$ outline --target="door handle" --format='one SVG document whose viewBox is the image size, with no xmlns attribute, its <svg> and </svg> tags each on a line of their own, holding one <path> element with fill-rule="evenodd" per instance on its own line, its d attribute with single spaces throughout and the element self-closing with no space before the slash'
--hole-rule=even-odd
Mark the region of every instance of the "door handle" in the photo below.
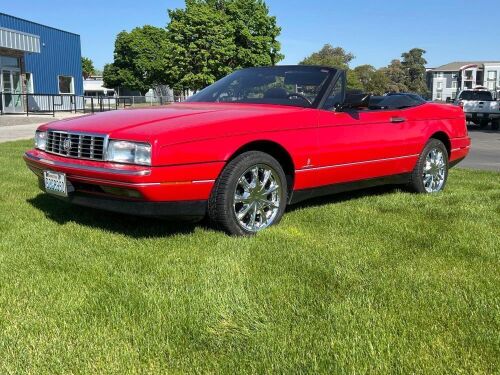
<svg viewBox="0 0 500 375">
<path fill-rule="evenodd" d="M 402 117 L 393 117 L 390 119 L 391 123 L 401 123 L 406 121 L 406 119 Z"/>
</svg>

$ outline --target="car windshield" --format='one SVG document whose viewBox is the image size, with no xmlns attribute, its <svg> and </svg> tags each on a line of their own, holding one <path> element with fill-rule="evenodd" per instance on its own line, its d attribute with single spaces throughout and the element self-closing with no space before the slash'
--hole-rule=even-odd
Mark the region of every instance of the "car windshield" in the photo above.
<svg viewBox="0 0 500 375">
<path fill-rule="evenodd" d="M 491 101 L 493 100 L 492 95 L 490 92 L 486 91 L 463 91 L 461 94 L 459 99 L 462 100 L 483 101 Z"/>
<path fill-rule="evenodd" d="M 290 67 L 284 66 L 251 68 L 237 71 L 209 86 L 187 100 L 189 102 L 209 102 L 242 103 L 272 104 L 305 107 L 311 107 L 318 98 L 329 76 L 335 73 L 335 69 L 327 69 L 319 67 L 299 66 Z"/>
</svg>

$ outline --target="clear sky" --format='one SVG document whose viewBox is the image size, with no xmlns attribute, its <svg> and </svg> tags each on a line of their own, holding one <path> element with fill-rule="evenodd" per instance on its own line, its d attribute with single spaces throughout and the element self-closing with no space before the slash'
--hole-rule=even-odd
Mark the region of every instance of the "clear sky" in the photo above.
<svg viewBox="0 0 500 375">
<path fill-rule="evenodd" d="M 294 64 L 327 43 L 342 47 L 357 56 L 351 65 L 369 64 L 379 67 L 386 65 L 394 58 L 399 58 L 401 53 L 417 46 L 427 51 L 426 57 L 431 68 L 453 61 L 470 60 L 500 60 L 500 0 L 494 0 L 309 0 L 267 0 L 272 15 L 276 16 L 282 29 L 280 40 L 285 59 L 282 63 Z M 61 0 L 25 0 L 21 1 L 1 1 L 0 12 L 9 14 L 76 33 L 81 35 L 82 55 L 92 58 L 97 68 L 102 68 L 105 63 L 112 62 L 115 36 L 118 32 L 147 24 L 163 27 L 168 23 L 167 9 L 183 7 L 184 0 L 87 0 L 83 1 Z"/>
</svg>

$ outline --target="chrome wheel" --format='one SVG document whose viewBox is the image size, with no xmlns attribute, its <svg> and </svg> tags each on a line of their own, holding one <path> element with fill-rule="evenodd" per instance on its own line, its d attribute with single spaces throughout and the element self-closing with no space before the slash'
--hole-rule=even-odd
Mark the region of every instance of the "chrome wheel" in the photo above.
<svg viewBox="0 0 500 375">
<path fill-rule="evenodd" d="M 446 164 L 444 155 L 442 150 L 436 148 L 432 148 L 426 156 L 423 172 L 422 179 L 423 177 L 423 185 L 425 189 L 428 193 L 432 193 L 437 192 L 441 190 L 444 184 L 446 176 Z"/>
<path fill-rule="evenodd" d="M 272 224 L 278 214 L 281 202 L 282 192 L 282 188 L 278 173 L 272 168 L 265 164 L 257 164 L 247 169 L 238 179 L 234 193 L 233 206 L 235 216 L 238 223 L 244 230 L 251 232 L 257 232 L 267 227 Z"/>
</svg>

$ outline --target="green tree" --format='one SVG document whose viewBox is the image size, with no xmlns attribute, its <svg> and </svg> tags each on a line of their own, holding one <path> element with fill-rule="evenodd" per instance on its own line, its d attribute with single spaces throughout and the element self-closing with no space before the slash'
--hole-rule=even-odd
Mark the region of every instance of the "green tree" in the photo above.
<svg viewBox="0 0 500 375">
<path fill-rule="evenodd" d="M 82 71 L 83 77 L 86 79 L 90 76 L 94 74 L 95 74 L 95 70 L 93 62 L 90 58 L 84 57 L 81 58 Z"/>
<path fill-rule="evenodd" d="M 371 93 L 375 95 L 382 95 L 388 92 L 388 87 L 389 81 L 384 73 L 382 69 L 378 69 L 373 73 L 370 81 L 365 88 L 365 91 Z"/>
<path fill-rule="evenodd" d="M 277 39 L 281 29 L 277 26 L 275 17 L 270 16 L 268 9 L 263 0 L 186 0 L 186 8 L 169 10 L 170 22 L 167 26 L 170 52 L 170 58 L 168 71 L 168 84 L 178 89 L 188 89 L 198 90 L 216 81 L 236 69 L 253 66 L 275 64 L 284 57 L 279 53 L 280 45 Z"/>
<path fill-rule="evenodd" d="M 410 91 L 406 85 L 407 79 L 405 70 L 400 60 L 395 59 L 386 67 L 381 69 L 381 70 L 388 80 L 387 89 L 388 92 L 405 92 Z"/>
<path fill-rule="evenodd" d="M 225 11 L 228 16 L 234 30 L 234 35 L 236 47 L 236 53 L 234 63 L 236 67 L 245 67 L 274 65 L 285 57 L 280 52 L 281 46 L 277 39 L 282 29 L 277 24 L 276 17 L 269 15 L 269 9 L 263 0 L 231 0 L 226 2 L 226 6 Z"/>
<path fill-rule="evenodd" d="M 373 75 L 376 71 L 376 69 L 371 65 L 365 64 L 367 65 L 362 65 L 358 66 L 353 69 L 357 76 L 364 90 L 365 88 L 365 91 L 367 87 L 372 79 Z"/>
<path fill-rule="evenodd" d="M 325 44 L 318 52 L 314 52 L 299 63 L 301 65 L 315 65 L 332 67 L 345 70 L 349 69 L 349 64 L 355 57 L 352 53 L 346 52 L 343 48 L 339 47 L 334 47 L 330 44 Z"/>
<path fill-rule="evenodd" d="M 372 65 L 362 65 L 357 67 L 353 70 L 356 74 L 364 92 L 371 93 L 375 95 L 381 95 L 387 92 L 387 88 L 389 82 L 383 71 L 375 69 Z"/>
<path fill-rule="evenodd" d="M 105 64 L 103 70 L 103 76 L 104 86 L 111 88 L 128 87 L 126 82 L 132 82 L 134 79 L 130 70 L 117 68 L 117 66 L 111 63 L 112 64 Z"/>
<path fill-rule="evenodd" d="M 405 83 L 409 90 L 410 91 L 425 95 L 426 95 L 427 91 L 426 78 L 425 80 L 426 70 L 425 65 L 427 62 L 423 56 L 426 51 L 422 49 L 418 48 L 414 48 L 409 51 L 402 54 L 402 65 L 404 69 L 406 78 Z"/>
<path fill-rule="evenodd" d="M 357 73 L 349 69 L 349 63 L 356 57 L 351 53 L 346 51 L 340 47 L 334 47 L 330 44 L 326 44 L 318 51 L 313 53 L 300 62 L 299 65 L 314 65 L 331 67 L 348 71 L 347 72 L 347 88 L 353 90 L 362 90 L 363 86 L 359 80 Z"/>
<path fill-rule="evenodd" d="M 350 69 L 346 71 L 347 89 L 350 90 L 363 91 L 363 86 L 357 73 L 355 70 Z"/>
<path fill-rule="evenodd" d="M 168 69 L 168 82 L 173 88 L 198 90 L 214 82 L 232 71 L 236 52 L 236 46 L 234 42 L 234 30 L 227 15 L 223 12 L 215 9 L 214 5 L 200 1 L 186 1 L 186 9 L 169 10 L 170 22 L 167 27 L 169 42 L 169 53 L 170 57 Z"/>
<path fill-rule="evenodd" d="M 168 67 L 169 57 L 167 30 L 147 25 L 142 27 L 134 29 L 130 32 L 123 31 L 118 34 L 115 42 L 114 61 L 112 64 L 108 64 L 104 67 L 103 76 L 105 87 L 126 87 L 134 90 L 138 90 L 143 94 L 147 92 L 152 87 L 166 83 L 167 79 L 166 71 Z"/>
</svg>

